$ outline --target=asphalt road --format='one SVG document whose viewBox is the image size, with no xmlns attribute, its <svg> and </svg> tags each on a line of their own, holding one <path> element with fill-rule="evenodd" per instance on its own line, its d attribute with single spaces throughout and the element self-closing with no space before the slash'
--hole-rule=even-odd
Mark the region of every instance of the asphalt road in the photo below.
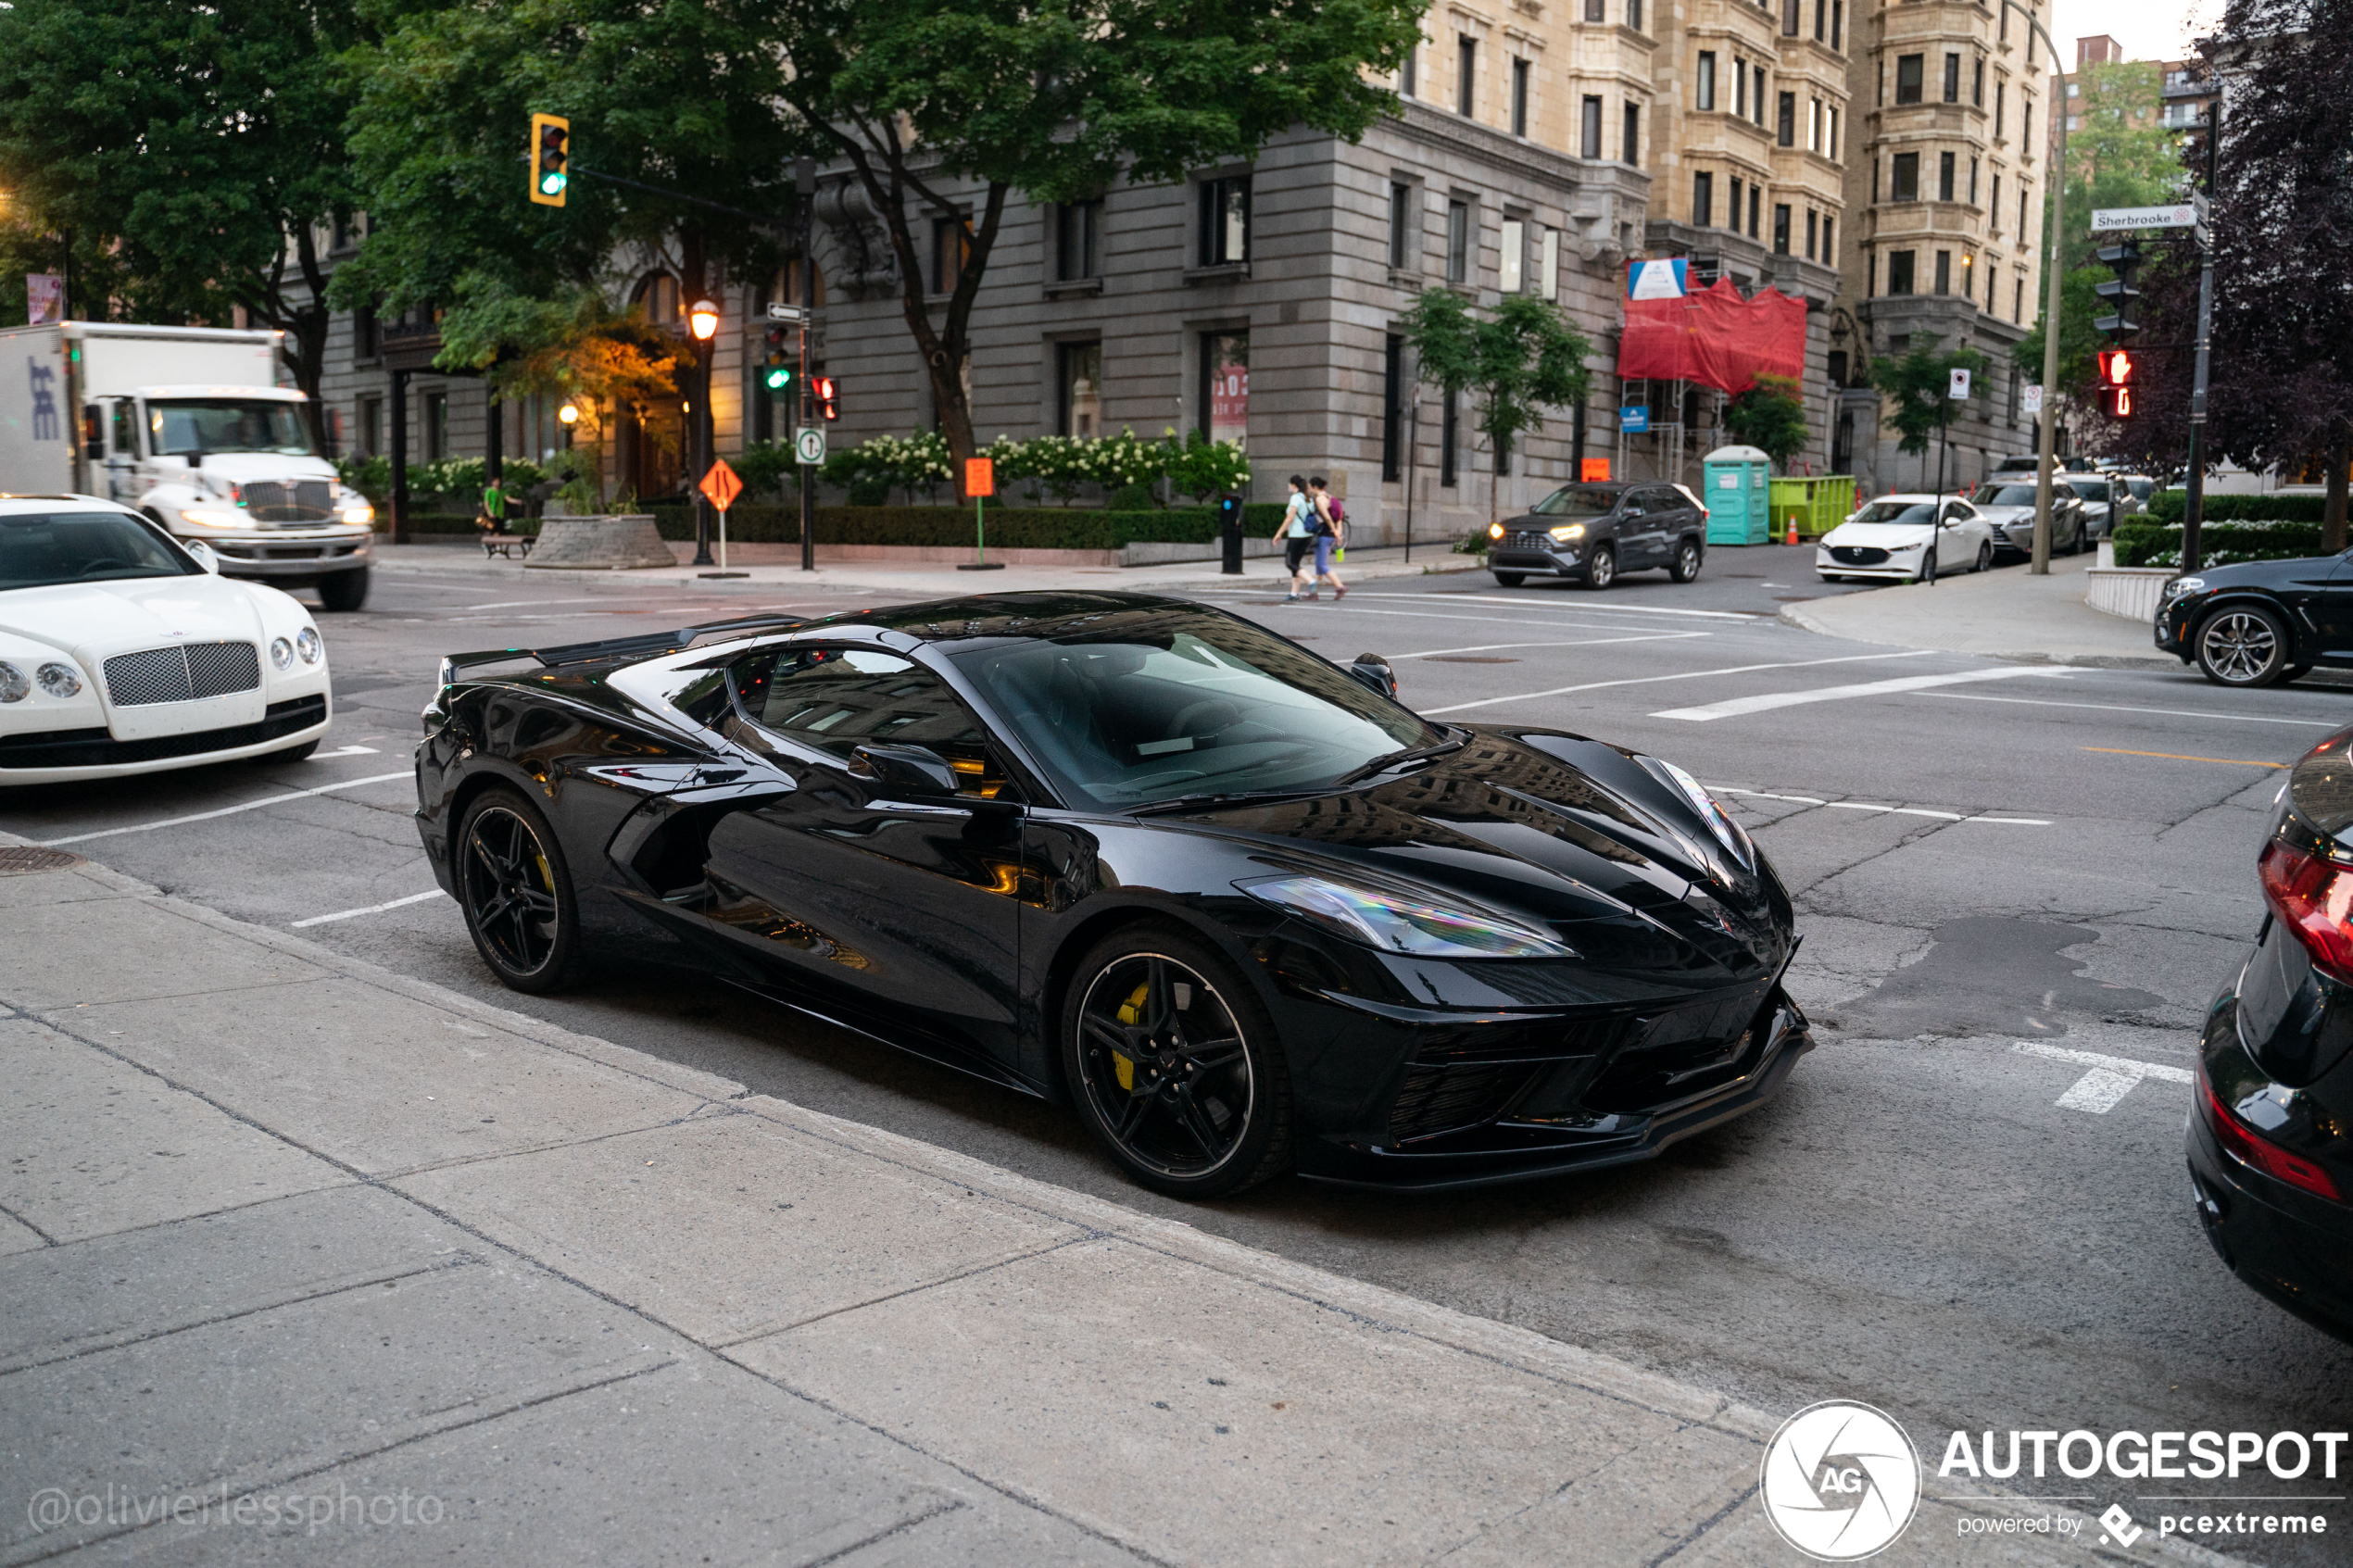
<svg viewBox="0 0 2353 1568">
<path fill-rule="evenodd" d="M 2179 1069 L 2192 1062 L 2193 1027 L 2260 919 L 2252 864 L 2284 764 L 2353 715 L 2344 686 L 2226 694 L 2188 672 L 2057 669 L 1843 644 L 1774 622 L 1777 601 L 1825 592 L 1779 550 L 1718 551 L 1700 584 L 1679 589 L 1653 573 L 1603 596 L 1459 576 L 1371 582 L 1342 604 L 1287 607 L 1262 594 L 1225 599 L 1342 662 L 1368 649 L 1394 659 L 1405 700 L 1431 715 L 1551 722 L 1657 752 L 1722 790 L 1792 885 L 1806 942 L 1792 979 L 1823 1041 L 1775 1105 L 1632 1169 L 1471 1194 L 1415 1199 L 1283 1182 L 1220 1206 L 1175 1206 L 1122 1182 L 1067 1116 L 679 975 L 622 969 L 566 998 L 521 997 L 491 985 L 450 902 L 434 891 L 409 817 L 408 757 L 442 651 L 608 635 L 778 605 L 825 610 L 884 602 L 883 595 L 697 594 L 575 576 L 484 579 L 464 564 L 381 578 L 366 612 L 327 619 L 338 719 L 319 757 L 299 765 L 245 765 L 0 797 L 0 828 L 75 847 L 173 892 L 504 1005 L 741 1080 L 756 1090 L 922 1138 L 1294 1257 L 1715 1386 L 1771 1411 L 1850 1396 L 1893 1411 L 1934 1460 L 1948 1430 L 2343 1430 L 2353 1409 L 2353 1353 L 2249 1293 L 2221 1270 L 2193 1222 L 2181 1148 L 2189 1088 L 2151 1075 L 2104 1113 L 2056 1104 L 2091 1063 L 2068 1051 Z M 2343 1561 L 2331 1540 L 2227 1543 L 2233 1552 L 2284 1564 Z M 2134 1505 L 2149 1485 L 2053 1477 L 2020 1489 Z M 2309 1479 L 2288 1490 L 2343 1498 L 2353 1486 Z M 2353 1529 L 2353 1506 L 2329 1508 L 2335 1531 Z"/>
</svg>

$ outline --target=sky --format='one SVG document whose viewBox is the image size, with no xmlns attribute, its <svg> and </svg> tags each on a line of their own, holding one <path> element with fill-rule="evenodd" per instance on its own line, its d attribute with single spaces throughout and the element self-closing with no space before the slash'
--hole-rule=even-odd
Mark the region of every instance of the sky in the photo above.
<svg viewBox="0 0 2353 1568">
<path fill-rule="evenodd" d="M 2189 53 L 2191 41 L 2199 34 L 2211 32 L 2221 13 L 2221 0 L 2057 0 L 2050 29 L 2070 69 L 2075 61 L 2075 39 L 2106 33 L 2122 44 L 2126 58 L 2133 60 L 2179 59 Z"/>
</svg>

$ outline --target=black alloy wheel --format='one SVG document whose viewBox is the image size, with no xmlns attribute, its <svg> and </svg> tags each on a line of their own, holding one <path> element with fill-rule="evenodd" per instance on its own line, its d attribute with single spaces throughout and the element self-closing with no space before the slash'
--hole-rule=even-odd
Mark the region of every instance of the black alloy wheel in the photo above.
<svg viewBox="0 0 2353 1568">
<path fill-rule="evenodd" d="M 1525 574 L 1520 572 L 1497 571 L 1492 573 L 1494 580 L 1499 586 L 1506 588 L 1514 588 L 1521 585 L 1525 579 Z"/>
<path fill-rule="evenodd" d="M 579 950 L 577 906 L 571 880 L 557 838 L 537 809 L 517 793 L 498 788 L 477 798 L 467 809 L 456 841 L 459 892 L 468 928 L 481 956 L 506 986 L 524 993 L 543 994 L 560 990 L 570 981 Z"/>
<path fill-rule="evenodd" d="M 1065 1073 L 1081 1114 L 1126 1172 L 1145 1186 L 1178 1198 L 1214 1198 L 1238 1192 L 1287 1170 L 1290 1157 L 1290 1088 L 1272 1023 L 1241 976 L 1201 940 L 1173 928 L 1143 926 L 1114 934 L 1097 946 L 1077 967 L 1063 1007 L 1063 1038 Z"/>
<path fill-rule="evenodd" d="M 1990 570 L 1994 560 L 1994 551 L 1990 541 L 1982 543 L 1972 571 L 1982 573 Z"/>
<path fill-rule="evenodd" d="M 2234 605 L 2219 609 L 2201 623 L 2194 636 L 2197 662 L 2206 678 L 2221 685 L 2256 689 L 2276 684 L 2287 668 L 2288 638 L 2284 626 L 2271 611 L 2252 605 Z"/>
<path fill-rule="evenodd" d="M 1698 543 L 1686 538 L 1679 546 L 1669 569 L 1671 580 L 1679 583 L 1687 583 L 1695 580 L 1701 570 L 1702 557 Z"/>
<path fill-rule="evenodd" d="M 1585 579 L 1585 586 L 1592 591 L 1605 591 L 1613 584 L 1617 572 L 1617 565 L 1614 548 L 1606 544 L 1594 546 L 1589 558 Z"/>
</svg>

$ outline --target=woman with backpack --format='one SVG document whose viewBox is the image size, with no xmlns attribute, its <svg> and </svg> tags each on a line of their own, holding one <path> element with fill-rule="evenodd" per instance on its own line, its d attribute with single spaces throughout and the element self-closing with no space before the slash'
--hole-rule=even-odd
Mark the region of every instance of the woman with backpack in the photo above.
<svg viewBox="0 0 2353 1568">
<path fill-rule="evenodd" d="M 1319 518 L 1308 491 L 1308 480 L 1295 473 L 1289 481 L 1290 491 L 1283 520 L 1275 535 L 1284 546 L 1286 570 L 1290 573 L 1290 590 L 1283 603 L 1315 602 L 1315 579 L 1306 574 L 1306 563 L 1310 550 L 1316 545 Z"/>
<path fill-rule="evenodd" d="M 1328 581 L 1333 589 L 1335 601 L 1344 597 L 1348 590 L 1332 569 L 1336 558 L 1344 547 L 1345 513 L 1342 502 L 1329 495 L 1324 476 L 1315 476 L 1309 483 L 1317 532 L 1315 538 L 1315 585 Z M 1310 600 L 1316 596 L 1311 587 Z"/>
</svg>

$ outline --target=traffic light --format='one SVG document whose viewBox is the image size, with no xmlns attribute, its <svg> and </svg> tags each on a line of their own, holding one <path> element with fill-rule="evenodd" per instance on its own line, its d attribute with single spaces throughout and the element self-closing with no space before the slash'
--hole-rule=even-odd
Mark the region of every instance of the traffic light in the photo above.
<svg viewBox="0 0 2353 1568">
<path fill-rule="evenodd" d="M 2097 361 L 2102 408 L 2109 417 L 2120 420 L 2131 418 L 2134 411 L 2134 377 L 2136 366 L 2130 350 L 2119 348 L 2097 351 Z"/>
<path fill-rule="evenodd" d="M 565 118 L 535 113 L 531 122 L 530 157 L 531 163 L 529 196 L 532 203 L 560 207 L 564 207 L 568 175 L 569 120 Z"/>
<path fill-rule="evenodd" d="M 793 372 L 786 357 L 786 333 L 782 327 L 770 327 L 765 334 L 766 351 L 761 383 L 772 395 L 782 396 L 789 393 Z"/>
<path fill-rule="evenodd" d="M 2116 244 L 2100 247 L 2095 253 L 2096 259 L 2115 270 L 2116 278 L 2095 284 L 2095 293 L 2111 305 L 2114 313 L 2095 318 L 2094 328 L 2120 345 L 2141 330 L 2136 316 L 2136 305 L 2142 295 L 2133 282 L 2143 257 L 2137 238 L 2129 236 Z"/>
<path fill-rule="evenodd" d="M 839 411 L 837 393 L 837 385 L 836 379 L 830 376 L 813 376 L 811 380 L 811 388 L 817 404 L 819 417 L 825 421 L 838 420 Z"/>
</svg>

